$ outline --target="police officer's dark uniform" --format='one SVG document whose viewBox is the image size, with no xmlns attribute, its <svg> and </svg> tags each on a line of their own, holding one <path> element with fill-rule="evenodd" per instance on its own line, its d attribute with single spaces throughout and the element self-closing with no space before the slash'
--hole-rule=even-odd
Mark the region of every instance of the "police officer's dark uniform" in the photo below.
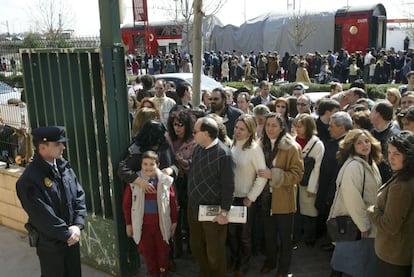
<svg viewBox="0 0 414 277">
<path fill-rule="evenodd" d="M 41 143 L 52 142 L 65 142 L 67 138 L 63 137 L 64 128 L 60 126 L 49 126 L 34 129 L 32 133 L 36 149 L 33 159 L 17 182 L 16 187 L 18 196 L 24 209 L 29 214 L 29 227 L 33 228 L 32 232 L 38 233 L 38 240 L 35 235 L 32 242 L 36 247 L 40 262 L 42 277 L 81 276 L 81 268 L 79 242 L 68 247 L 68 239 L 73 238 L 71 229 L 75 224 L 82 230 L 86 213 L 85 194 L 68 162 L 64 159 L 56 159 L 57 172 L 52 164 L 44 159 L 38 151 L 37 140 Z"/>
</svg>

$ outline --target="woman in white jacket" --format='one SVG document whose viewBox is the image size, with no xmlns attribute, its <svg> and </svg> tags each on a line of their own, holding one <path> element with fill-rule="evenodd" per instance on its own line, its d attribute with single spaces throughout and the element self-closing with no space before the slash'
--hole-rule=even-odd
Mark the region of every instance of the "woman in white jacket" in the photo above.
<svg viewBox="0 0 414 277">
<path fill-rule="evenodd" d="M 259 144 L 255 142 L 256 125 L 254 117 L 248 114 L 242 114 L 236 121 L 234 131 L 234 138 L 233 145 L 231 149 L 236 166 L 235 171 L 235 184 L 233 205 L 240 206 L 248 206 L 247 224 L 242 224 L 232 223 L 228 225 L 229 240 L 231 255 L 230 271 L 234 271 L 236 276 L 243 276 L 248 269 L 252 250 L 252 244 L 251 240 L 252 226 L 254 222 L 254 203 L 266 184 L 267 179 L 257 175 L 258 171 L 266 168 L 266 164 L 264 154 Z"/>
<path fill-rule="evenodd" d="M 334 271 L 344 272 L 356 277 L 360 276 L 363 277 L 375 276 L 375 262 L 374 241 L 376 229 L 368 217 L 367 207 L 375 204 L 377 191 L 382 182 L 377 163 L 382 160 L 381 147 L 379 142 L 373 137 L 369 131 L 361 129 L 355 129 L 350 131 L 340 143 L 337 157 L 342 165 L 336 180 L 337 188 L 335 198 L 328 219 L 346 215 L 350 216 L 360 231 L 360 237 L 368 247 L 361 253 L 355 253 L 355 244 L 361 245 L 358 241 L 347 242 L 337 242 L 331 263 Z M 363 254 L 366 256 L 362 259 L 360 255 Z M 330 275 L 333 276 L 341 276 L 339 275 Z"/>
<path fill-rule="evenodd" d="M 297 135 L 295 139 L 302 148 L 303 158 L 310 157 L 315 160 L 314 167 L 310 175 L 308 182 L 304 183 L 302 181 L 299 190 L 299 211 L 303 221 L 304 236 L 304 240 L 307 246 L 314 246 L 316 239 L 316 229 L 318 212 L 315 206 L 316 195 L 318 191 L 320 166 L 325 150 L 323 142 L 316 136 L 317 130 L 314 118 L 308 114 L 301 114 L 295 119 L 294 124 Z M 302 226 L 295 226 L 295 230 L 299 232 L 298 228 Z"/>
</svg>

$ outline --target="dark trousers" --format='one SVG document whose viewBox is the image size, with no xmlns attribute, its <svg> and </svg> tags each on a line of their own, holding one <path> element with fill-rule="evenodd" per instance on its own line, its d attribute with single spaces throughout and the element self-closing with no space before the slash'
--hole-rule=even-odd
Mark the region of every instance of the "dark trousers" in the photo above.
<svg viewBox="0 0 414 277">
<path fill-rule="evenodd" d="M 305 241 L 305 243 L 309 243 L 314 244 L 316 240 L 317 218 L 318 217 L 314 217 L 302 215 L 303 221 L 304 234 L 303 237 Z"/>
<path fill-rule="evenodd" d="M 183 239 L 188 240 L 189 235 L 188 226 L 187 208 L 188 204 L 187 189 L 187 176 L 179 176 L 175 182 L 175 187 L 176 197 L 179 207 L 178 214 L 178 218 L 177 225 L 174 237 L 174 249 L 172 248 L 176 258 L 182 255 L 183 249 Z"/>
<path fill-rule="evenodd" d="M 253 208 L 254 202 L 247 210 L 247 224 L 236 223 L 232 223 L 228 224 L 228 240 L 230 248 L 230 262 L 236 271 L 241 271 L 246 272 L 249 266 L 249 262 L 252 254 L 252 244 L 251 240 L 252 236 L 252 229 L 255 209 Z M 243 198 L 234 198 L 233 205 L 238 206 L 243 206 Z"/>
<path fill-rule="evenodd" d="M 376 262 L 377 268 L 377 277 L 387 277 L 391 276 L 396 277 L 410 277 L 411 275 L 411 266 L 401 266 L 390 264 L 382 260 L 377 256 L 377 264 Z"/>
<path fill-rule="evenodd" d="M 188 220 L 190 231 L 190 242 L 192 254 L 199 264 L 200 268 L 200 277 L 226 277 L 226 251 L 227 225 L 220 225 L 216 223 L 206 221 L 202 222 L 198 221 L 198 211 L 188 209 Z"/>
<path fill-rule="evenodd" d="M 270 215 L 268 212 L 263 214 L 264 220 L 265 248 L 266 249 L 265 253 L 266 257 L 265 264 L 268 267 L 272 268 L 278 265 L 278 270 L 276 271 L 280 274 L 288 274 L 290 270 L 291 261 L 292 255 L 292 241 L 293 225 L 294 213 L 284 214 L 276 214 Z"/>
<path fill-rule="evenodd" d="M 47 240 L 41 236 L 38 243 L 37 250 L 37 254 L 40 260 L 41 274 L 42 277 L 81 277 L 81 269 L 80 252 L 79 243 L 69 247 L 66 243 L 60 242 L 58 243 Z"/>
</svg>

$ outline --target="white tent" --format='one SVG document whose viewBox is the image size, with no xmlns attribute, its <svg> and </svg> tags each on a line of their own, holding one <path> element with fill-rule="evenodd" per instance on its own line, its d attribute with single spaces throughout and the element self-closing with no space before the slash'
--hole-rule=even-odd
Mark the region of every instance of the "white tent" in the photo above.
<svg viewBox="0 0 414 277">
<path fill-rule="evenodd" d="M 232 25 L 220 26 L 215 26 L 211 35 L 211 44 L 212 50 L 219 51 L 230 51 L 234 50 L 244 53 L 248 53 L 252 50 L 257 53 L 259 50 L 264 52 L 273 51 L 277 51 L 282 54 L 287 51 L 293 54 L 298 52 L 298 48 L 289 33 L 294 29 L 288 15 L 271 12 L 250 20 L 238 27 Z M 308 17 L 309 21 L 316 29 L 302 44 L 300 48 L 300 54 L 317 51 L 324 52 L 330 49 L 333 50 L 334 43 L 335 13 L 331 12 L 322 12 L 324 13 L 302 15 Z"/>
</svg>

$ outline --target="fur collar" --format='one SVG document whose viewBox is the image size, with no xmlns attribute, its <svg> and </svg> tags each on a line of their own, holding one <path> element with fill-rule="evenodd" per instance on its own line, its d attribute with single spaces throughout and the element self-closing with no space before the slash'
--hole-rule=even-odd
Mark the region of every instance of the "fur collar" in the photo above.
<svg viewBox="0 0 414 277">
<path fill-rule="evenodd" d="M 297 144 L 294 140 L 292 136 L 288 134 L 284 135 L 279 143 L 278 148 L 279 149 L 283 150 L 287 150 L 293 147 Z"/>
</svg>

